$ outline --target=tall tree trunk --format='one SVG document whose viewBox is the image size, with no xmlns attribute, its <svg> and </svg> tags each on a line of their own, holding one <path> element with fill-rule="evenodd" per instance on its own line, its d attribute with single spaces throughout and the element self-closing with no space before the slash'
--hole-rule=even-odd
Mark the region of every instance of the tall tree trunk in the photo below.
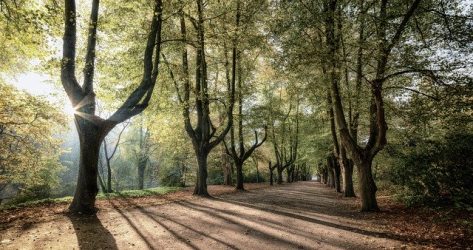
<svg viewBox="0 0 473 250">
<path fill-rule="evenodd" d="M 327 175 L 327 170 L 326 168 L 322 170 L 321 177 L 321 183 L 326 184 L 327 184 L 328 174 Z"/>
<path fill-rule="evenodd" d="M 243 167 L 243 163 L 235 163 L 236 171 L 237 175 L 236 182 L 236 189 L 242 191 L 244 190 L 244 182 Z"/>
<path fill-rule="evenodd" d="M 283 169 L 279 167 L 277 169 L 277 184 L 282 184 L 283 182 Z"/>
<path fill-rule="evenodd" d="M 326 158 L 327 163 L 327 186 L 334 188 L 335 187 L 334 176 L 334 168 L 333 164 L 332 155 L 331 155 Z"/>
<path fill-rule="evenodd" d="M 352 160 L 347 158 L 347 155 L 345 147 L 341 144 L 340 143 L 339 164 L 343 172 L 342 179 L 343 177 L 343 196 L 346 197 L 356 197 L 354 192 L 353 181 L 353 162 Z"/>
<path fill-rule="evenodd" d="M 334 181 L 334 186 L 336 190 L 336 192 L 341 192 L 341 182 L 340 184 L 341 170 L 340 165 L 339 165 L 335 156 L 332 156 L 333 167 Z"/>
<path fill-rule="evenodd" d="M 97 181 L 99 152 L 100 152 L 100 146 L 104 137 L 101 126 L 98 126 L 92 122 L 80 117 L 76 116 L 76 125 L 80 141 L 80 155 L 78 179 L 76 189 L 73 200 L 69 208 L 70 211 L 76 213 L 89 214 L 93 214 L 96 212 L 95 203 L 96 196 L 98 192 L 98 185 Z"/>
<path fill-rule="evenodd" d="M 327 176 L 328 176 L 327 183 L 326 183 L 328 187 L 333 188 L 335 187 L 334 182 L 334 172 L 332 168 L 328 171 Z"/>
<path fill-rule="evenodd" d="M 269 162 L 269 166 L 270 182 L 270 186 L 273 186 L 274 182 L 273 184 L 274 180 L 273 180 L 274 178 L 274 173 L 273 175 L 274 168 L 272 168 L 271 163 L 272 162 Z"/>
<path fill-rule="evenodd" d="M 224 183 L 222 184 L 226 185 L 231 186 L 233 185 L 232 176 L 232 170 L 231 163 L 226 163 L 223 167 Z"/>
<path fill-rule="evenodd" d="M 288 168 L 287 166 L 286 173 L 287 177 L 286 179 L 287 183 L 291 183 L 292 182 L 291 175 L 291 166 L 289 166 Z"/>
<path fill-rule="evenodd" d="M 259 182 L 259 171 L 258 166 L 258 162 L 257 159 L 255 164 L 256 170 L 256 180 L 258 184 Z"/>
<path fill-rule="evenodd" d="M 221 159 L 222 163 L 222 167 L 224 180 L 223 184 L 226 185 L 232 186 L 233 185 L 232 180 L 232 163 L 231 163 L 224 147 L 222 147 Z"/>
<path fill-rule="evenodd" d="M 112 187 L 112 179 L 111 166 L 109 161 L 107 159 L 107 193 L 111 193 L 113 192 Z"/>
<path fill-rule="evenodd" d="M 356 197 L 355 192 L 354 194 L 353 179 L 353 161 L 345 157 L 343 165 L 343 172 L 344 170 L 343 179 L 343 186 L 344 184 L 343 192 L 343 196 L 346 197 Z"/>
<path fill-rule="evenodd" d="M 143 188 L 144 190 L 144 177 L 146 168 L 147 160 L 146 155 L 145 158 L 140 158 L 138 161 L 138 189 L 142 190 Z"/>
<path fill-rule="evenodd" d="M 105 191 L 105 193 L 110 193 L 112 192 L 111 179 L 111 157 L 109 157 L 108 150 L 108 145 L 106 140 L 104 138 L 103 146 L 104 144 L 104 151 L 105 159 L 107 167 L 107 187 Z"/>
<path fill-rule="evenodd" d="M 208 177 L 207 168 L 208 154 L 204 152 L 196 152 L 198 163 L 198 170 L 196 183 L 193 195 L 206 196 L 210 196 L 207 190 L 207 175 Z"/>
<path fill-rule="evenodd" d="M 377 188 L 374 180 L 372 174 L 372 159 L 367 159 L 361 163 L 357 165 L 358 167 L 358 172 L 359 186 L 362 205 L 361 211 L 379 211 L 379 209 L 376 198 L 376 194 Z"/>
<path fill-rule="evenodd" d="M 106 189 L 105 185 L 103 181 L 100 173 L 97 174 L 100 186 L 102 190 L 102 192 L 107 193 L 106 190 Z"/>
</svg>

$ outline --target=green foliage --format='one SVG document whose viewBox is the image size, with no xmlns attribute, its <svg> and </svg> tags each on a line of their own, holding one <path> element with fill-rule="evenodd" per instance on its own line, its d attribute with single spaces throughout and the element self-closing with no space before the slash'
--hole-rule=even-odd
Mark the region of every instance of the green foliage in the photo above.
<svg viewBox="0 0 473 250">
<path fill-rule="evenodd" d="M 388 195 L 397 192 L 410 204 L 429 203 L 448 203 L 464 206 L 472 205 L 472 149 L 473 85 L 471 78 L 471 18 L 465 18 L 462 0 L 447 1 L 431 0 L 423 2 L 393 50 L 387 68 L 388 79 L 382 89 L 389 129 L 389 145 L 375 160 L 373 170 L 379 189 L 385 190 Z M 237 78 L 242 81 L 242 105 L 243 135 L 247 144 L 252 143 L 256 129 L 262 138 L 262 126 L 268 125 L 268 140 L 256 152 L 259 163 L 259 181 L 268 179 L 268 161 L 275 163 L 274 141 L 287 151 L 295 133 L 295 117 L 299 119 L 298 152 L 296 164 L 308 163 L 314 172 L 324 172 L 326 153 L 332 149 L 326 100 L 327 74 L 324 22 L 325 18 L 324 1 L 274 1 L 252 0 L 241 2 L 242 15 L 239 31 L 234 24 L 236 1 L 205 1 L 204 23 L 208 72 L 211 121 L 218 128 L 224 126 L 227 78 L 225 58 L 229 59 L 234 36 L 238 31 L 239 69 Z M 138 171 L 137 167 L 138 157 L 148 158 L 145 176 L 145 186 L 178 186 L 191 185 L 195 182 L 196 162 L 193 146 L 184 130 L 181 105 L 169 72 L 173 71 L 182 96 L 183 71 L 181 63 L 183 44 L 180 40 L 178 11 L 183 3 L 188 31 L 188 58 L 192 75 L 196 66 L 196 28 L 191 19 L 197 17 L 195 2 L 165 1 L 162 52 L 169 61 L 169 69 L 163 62 L 160 67 L 159 79 L 150 104 L 143 116 L 132 120 L 112 161 L 113 190 L 136 189 Z M 72 152 L 65 152 L 58 137 L 65 119 L 46 99 L 29 95 L 0 83 L 0 191 L 4 184 L 13 183 L 20 187 L 21 193 L 16 202 L 46 197 L 72 195 L 77 178 L 78 142 L 75 133 L 60 134 L 72 143 L 63 146 Z M 105 0 L 101 2 L 96 68 L 96 93 L 100 100 L 101 115 L 105 117 L 123 101 L 142 79 L 143 56 L 152 5 L 151 1 Z M 53 0 L 32 1 L 20 0 L 0 0 L 0 79 L 9 79 L 16 75 L 30 72 L 33 65 L 47 66 L 52 79 L 59 77 L 58 51 L 63 29 L 62 11 L 63 3 Z M 377 73 L 373 69 L 378 48 L 377 33 L 378 21 L 376 17 L 379 1 L 366 0 L 365 37 L 363 44 L 358 43 L 362 15 L 360 1 L 340 1 L 340 16 L 336 20 L 341 32 L 340 89 L 347 121 L 359 114 L 358 143 L 363 147 L 369 134 L 370 79 Z M 406 1 L 393 0 L 388 6 L 388 38 L 392 35 L 408 5 Z M 214 149 L 209 156 L 208 183 L 223 184 L 221 153 Z M 77 26 L 80 40 L 86 38 L 88 15 L 79 15 Z M 252 162 L 244 167 L 245 182 L 256 182 L 256 170 Z M 362 48 L 362 79 L 359 91 L 356 86 L 358 48 Z M 81 13 L 88 13 L 91 2 L 81 1 L 78 5 Z M 126 191 L 116 195 L 145 195 L 154 191 Z M 85 42 L 78 42 L 78 58 L 83 58 Z M 191 103 L 195 97 L 195 79 L 191 79 Z M 191 122 L 196 127 L 196 110 L 191 108 Z M 106 166 L 98 169 L 102 177 L 106 176 Z M 107 138 L 111 143 L 117 138 L 110 134 Z M 78 60 L 77 72 L 85 62 Z M 146 131 L 147 136 L 140 137 L 139 130 Z"/>
<path fill-rule="evenodd" d="M 47 101 L 42 98 L 34 97 L 22 91 L 17 90 L 13 87 L 0 82 L 0 92 L 9 98 L 0 98 L 0 190 L 8 184 L 19 185 L 22 195 L 27 197 L 34 196 L 46 197 L 51 189 L 58 184 L 58 174 L 62 167 L 58 160 L 61 152 L 60 147 L 61 140 L 55 138 L 57 132 L 64 126 L 65 122 L 64 116 L 60 113 Z"/>
<path fill-rule="evenodd" d="M 395 154 L 399 161 L 391 170 L 391 179 L 394 184 L 404 187 L 402 194 L 403 197 L 410 205 L 422 203 L 449 204 L 453 203 L 456 206 L 473 206 L 473 133 L 465 133 L 465 131 L 460 131 L 448 134 L 443 138 L 431 140 L 419 140 L 409 146 L 400 152 L 393 150 L 390 154 Z"/>
<path fill-rule="evenodd" d="M 262 173 L 258 173 L 258 176 L 256 172 L 257 171 L 246 171 L 248 172 L 244 173 L 244 178 L 245 182 L 250 183 L 259 183 L 266 182 L 266 175 L 265 177 Z"/>
<path fill-rule="evenodd" d="M 21 73 L 29 69 L 31 58 L 47 58 L 55 49 L 48 45 L 48 36 L 56 34 L 59 29 L 61 20 L 61 9 L 56 1 L 51 0 L 41 1 L 41 4 L 37 1 L 11 0 L 1 0 L 0 5 L 0 73 Z"/>
<path fill-rule="evenodd" d="M 179 166 L 179 162 L 178 161 L 176 165 L 171 165 L 171 164 L 166 167 L 161 166 L 163 167 L 160 168 L 159 177 L 159 181 L 160 185 L 176 187 L 181 187 L 185 186 L 185 173 L 188 172 L 187 166 L 183 165 Z"/>
<path fill-rule="evenodd" d="M 224 177 L 221 168 L 214 166 L 209 166 L 208 171 L 208 184 L 211 185 L 220 185 L 224 183 Z"/>
</svg>

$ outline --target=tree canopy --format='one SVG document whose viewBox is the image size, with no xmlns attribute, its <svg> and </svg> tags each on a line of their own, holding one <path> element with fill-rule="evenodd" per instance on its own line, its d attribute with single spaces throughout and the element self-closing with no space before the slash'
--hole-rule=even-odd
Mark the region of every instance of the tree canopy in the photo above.
<svg viewBox="0 0 473 250">
<path fill-rule="evenodd" d="M 226 1 L 206 0 L 184 1 L 166 0 L 40 1 L 0 0 L 0 192 L 3 196 L 28 197 L 34 194 L 40 197 L 75 195 L 71 211 L 94 213 L 96 193 L 161 186 L 194 186 L 195 195 L 208 196 L 207 184 L 235 185 L 240 191 L 248 181 L 278 183 L 318 179 L 346 197 L 359 196 L 362 211 L 378 211 L 377 191 L 388 192 L 409 204 L 454 204 L 461 207 L 472 207 L 473 87 L 473 18 L 471 1 L 462 0 L 300 0 L 294 1 L 238 0 Z M 35 74 L 44 76 L 49 80 L 19 84 L 19 80 Z M 34 92 L 47 85 L 56 91 L 47 97 Z M 2 194 L 1 187 L 16 186 L 19 194 Z M 74 114 L 63 113 L 63 100 L 67 100 Z"/>
</svg>

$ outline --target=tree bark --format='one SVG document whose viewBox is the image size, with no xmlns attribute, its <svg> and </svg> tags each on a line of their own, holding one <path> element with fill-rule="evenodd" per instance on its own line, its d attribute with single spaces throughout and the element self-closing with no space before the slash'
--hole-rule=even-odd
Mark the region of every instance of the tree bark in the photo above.
<svg viewBox="0 0 473 250">
<path fill-rule="evenodd" d="M 103 181 L 100 173 L 97 174 L 100 185 L 101 188 L 104 193 L 106 193 L 106 189 L 105 185 Z M 1 188 L 0 190 L 1 192 Z"/>
<path fill-rule="evenodd" d="M 256 173 L 256 180 L 258 184 L 259 182 L 259 171 L 258 166 L 258 162 L 257 159 L 255 163 Z"/>
<path fill-rule="evenodd" d="M 354 192 L 353 181 L 353 162 L 352 160 L 347 158 L 346 150 L 342 143 L 341 145 L 340 143 L 339 164 L 343 172 L 342 176 L 343 180 L 343 196 L 346 197 L 356 197 Z"/>
<path fill-rule="evenodd" d="M 341 182 L 340 184 L 341 170 L 340 165 L 339 165 L 335 156 L 332 156 L 333 171 L 334 181 L 334 186 L 336 190 L 336 192 L 341 192 Z"/>
<path fill-rule="evenodd" d="M 108 145 L 105 139 L 104 138 L 103 146 L 104 144 L 104 149 L 105 159 L 107 167 L 107 186 L 105 192 L 106 193 L 112 193 L 111 176 L 112 178 L 111 171 L 111 157 L 109 157 L 108 152 Z M 117 144 L 116 146 L 118 146 Z"/>
<path fill-rule="evenodd" d="M 327 183 L 326 183 L 328 187 L 333 188 L 335 188 L 334 181 L 334 171 L 331 169 L 330 169 L 327 174 L 328 178 L 327 179 Z"/>
<path fill-rule="evenodd" d="M 379 211 L 379 209 L 376 198 L 376 194 L 377 188 L 374 180 L 372 174 L 372 159 L 367 159 L 358 165 L 358 172 L 359 186 L 362 205 L 361 211 L 365 212 L 374 211 Z"/>
<path fill-rule="evenodd" d="M 222 151 L 221 156 L 222 166 L 224 181 L 223 185 L 233 186 L 232 175 L 232 163 L 231 163 L 224 147 L 222 147 Z"/>
<path fill-rule="evenodd" d="M 228 163 L 223 166 L 224 183 L 223 184 L 228 186 L 232 186 L 233 185 L 232 176 L 232 172 L 230 163 Z"/>
<path fill-rule="evenodd" d="M 237 176 L 236 177 L 236 190 L 244 191 L 244 182 L 243 167 L 243 163 L 237 163 L 235 164 Z"/>
<path fill-rule="evenodd" d="M 138 161 L 138 189 L 142 190 L 143 188 L 144 190 L 144 178 L 147 162 L 147 157 L 143 158 L 140 158 Z"/>
<path fill-rule="evenodd" d="M 279 167 L 277 169 L 277 184 L 282 184 L 283 182 L 283 169 Z"/>
<path fill-rule="evenodd" d="M 291 183 L 292 181 L 292 177 L 291 179 L 292 175 L 292 165 L 288 167 L 287 167 L 286 171 L 287 177 L 286 179 L 287 183 Z"/>
<path fill-rule="evenodd" d="M 76 115 L 75 120 L 80 142 L 80 155 L 78 179 L 76 189 L 73 200 L 69 208 L 70 212 L 85 214 L 94 214 L 97 210 L 95 207 L 95 201 L 98 190 L 97 176 L 98 172 L 98 163 L 100 148 L 100 146 L 104 137 L 104 133 L 101 126 L 97 126 L 94 122 L 89 121 Z"/>
<path fill-rule="evenodd" d="M 346 197 L 356 197 L 354 190 L 353 181 L 353 169 L 354 169 L 353 165 L 354 165 L 352 160 L 347 159 L 343 166 L 344 171 L 343 178 L 343 186 L 344 184 L 343 192 L 343 196 Z"/>
<path fill-rule="evenodd" d="M 107 193 L 111 193 L 113 192 L 112 187 L 112 177 L 111 166 L 107 160 Z"/>
<path fill-rule="evenodd" d="M 207 175 L 208 177 L 207 168 L 208 154 L 204 152 L 196 152 L 197 156 L 198 163 L 198 167 L 197 178 L 194 193 L 192 194 L 206 197 L 210 196 L 207 190 Z"/>
</svg>

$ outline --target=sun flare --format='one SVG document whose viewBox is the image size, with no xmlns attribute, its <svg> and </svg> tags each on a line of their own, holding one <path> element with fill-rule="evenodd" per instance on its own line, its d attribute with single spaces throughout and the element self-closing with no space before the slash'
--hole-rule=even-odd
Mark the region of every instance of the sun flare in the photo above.
<svg viewBox="0 0 473 250">
<path fill-rule="evenodd" d="M 63 112 L 67 115 L 73 116 L 73 115 L 77 113 L 77 110 L 73 108 L 71 104 L 69 103 L 65 103 L 63 107 Z"/>
</svg>

